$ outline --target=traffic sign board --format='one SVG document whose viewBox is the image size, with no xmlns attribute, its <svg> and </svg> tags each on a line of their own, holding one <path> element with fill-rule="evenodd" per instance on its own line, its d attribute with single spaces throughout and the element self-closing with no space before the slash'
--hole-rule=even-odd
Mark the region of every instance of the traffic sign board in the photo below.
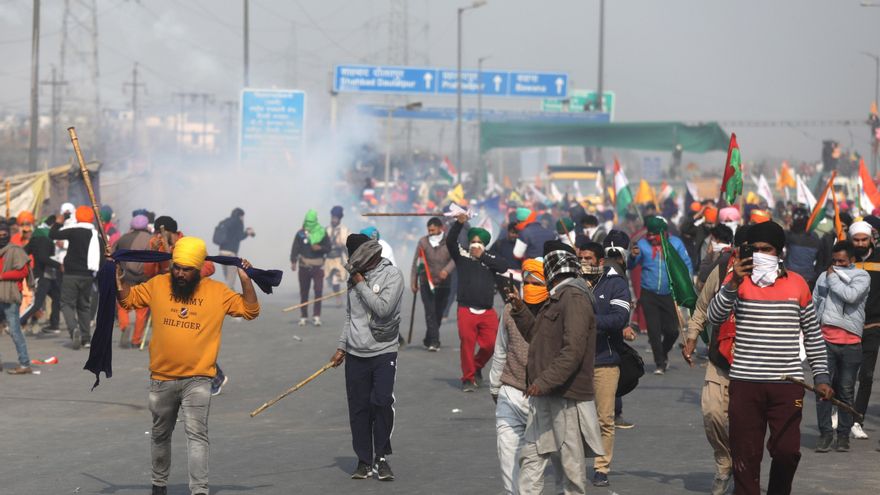
<svg viewBox="0 0 880 495">
<path fill-rule="evenodd" d="M 575 89 L 570 92 L 569 97 L 564 99 L 557 98 L 543 99 L 541 109 L 548 112 L 560 112 L 564 111 L 573 112 L 598 111 L 597 96 L 597 92 L 590 90 L 579 90 Z M 602 112 L 610 114 L 613 121 L 616 100 L 614 91 L 603 91 L 603 103 Z"/>
<path fill-rule="evenodd" d="M 296 90 L 264 90 L 246 89 L 241 92 L 240 110 L 240 119 L 239 153 L 241 162 L 255 162 L 259 160 L 288 160 L 292 157 L 301 158 L 305 142 L 305 92 Z"/>
<path fill-rule="evenodd" d="M 456 94 L 458 90 L 458 74 L 456 69 L 389 66 L 341 65 L 335 67 L 333 86 L 335 92 L 366 92 L 428 94 Z M 486 96 L 537 97 L 553 97 L 567 94 L 568 74 L 561 73 L 461 70 L 461 93 L 468 95 L 476 95 L 481 93 Z"/>
</svg>

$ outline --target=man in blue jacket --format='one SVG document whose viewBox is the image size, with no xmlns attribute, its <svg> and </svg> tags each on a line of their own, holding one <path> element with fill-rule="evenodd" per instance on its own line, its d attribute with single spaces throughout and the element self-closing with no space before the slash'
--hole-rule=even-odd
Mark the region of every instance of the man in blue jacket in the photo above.
<svg viewBox="0 0 880 495">
<path fill-rule="evenodd" d="M 668 365 L 668 353 L 672 349 L 679 334 L 677 310 L 671 292 L 666 261 L 663 256 L 661 240 L 668 227 L 666 220 L 657 216 L 646 218 L 647 234 L 637 243 L 629 257 L 629 270 L 641 265 L 641 296 L 638 303 L 643 309 L 647 322 L 649 339 L 656 367 L 655 375 L 664 375 Z M 689 273 L 694 274 L 691 260 L 681 239 L 670 235 L 668 239 L 669 244 L 676 251 L 687 266 Z"/>
<path fill-rule="evenodd" d="M 603 245 L 595 242 L 585 242 L 579 246 L 579 255 L 585 278 L 592 288 L 595 304 L 595 313 L 597 329 L 596 342 L 596 354 L 594 368 L 594 394 L 605 455 L 596 457 L 594 463 L 594 474 L 592 482 L 594 486 L 609 486 L 608 475 L 612 458 L 615 429 L 615 400 L 620 372 L 619 366 L 620 357 L 616 349 L 623 343 L 623 331 L 629 322 L 631 296 L 627 280 L 623 274 L 623 268 L 615 264 L 610 258 L 606 259 Z"/>
</svg>

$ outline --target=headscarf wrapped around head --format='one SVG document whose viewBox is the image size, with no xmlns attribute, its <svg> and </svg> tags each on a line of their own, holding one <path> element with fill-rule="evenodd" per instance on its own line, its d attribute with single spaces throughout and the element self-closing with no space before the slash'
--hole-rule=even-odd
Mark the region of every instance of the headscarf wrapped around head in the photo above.
<svg viewBox="0 0 880 495">
<path fill-rule="evenodd" d="M 207 256 L 207 250 L 205 242 L 201 239 L 196 237 L 181 237 L 175 244 L 172 253 L 172 259 L 173 263 L 179 266 L 201 269 Z"/>
<path fill-rule="evenodd" d="M 560 218 L 556 223 L 556 232 L 561 235 L 565 235 L 574 231 L 575 223 L 569 218 Z"/>
<path fill-rule="evenodd" d="M 468 230 L 467 236 L 470 243 L 474 236 L 477 236 L 483 244 L 484 246 L 488 245 L 491 238 L 490 233 L 486 230 L 482 228 L 477 227 L 473 227 Z"/>
<path fill-rule="evenodd" d="M 342 219 L 344 215 L 344 211 L 342 206 L 336 206 L 332 207 L 331 212 L 331 217 L 335 217 L 341 219 Z"/>
<path fill-rule="evenodd" d="M 156 232 L 160 232 L 163 226 L 166 232 L 173 233 L 178 233 L 178 224 L 172 217 L 168 216 L 161 216 L 155 219 L 154 226 Z"/>
<path fill-rule="evenodd" d="M 581 269 L 580 263 L 573 249 L 569 246 L 559 241 L 547 241 L 544 245 L 544 270 L 545 278 L 548 288 L 551 288 L 557 284 L 560 279 L 566 276 L 578 276 Z"/>
<path fill-rule="evenodd" d="M 111 207 L 107 205 L 102 205 L 99 210 L 99 214 L 102 222 L 106 223 L 110 221 L 113 215 L 113 211 Z"/>
<path fill-rule="evenodd" d="M 527 259 L 522 262 L 523 280 L 523 299 L 525 303 L 534 305 L 542 303 L 549 297 L 549 293 L 546 287 L 544 272 L 544 263 L 536 259 Z M 545 285 L 537 284 L 535 279 L 541 280 Z"/>
<path fill-rule="evenodd" d="M 864 234 L 870 237 L 872 234 L 872 226 L 868 222 L 862 221 L 852 223 L 849 229 L 849 234 L 851 237 L 858 234 Z"/>
<path fill-rule="evenodd" d="M 516 210 L 517 225 L 517 229 L 521 231 L 527 226 L 537 220 L 537 212 L 527 208 L 521 207 Z"/>
<path fill-rule="evenodd" d="M 723 223 L 726 222 L 739 222 L 741 219 L 741 214 L 738 208 L 734 207 L 726 207 L 719 210 L 718 215 L 718 220 Z"/>
<path fill-rule="evenodd" d="M 659 234 L 663 233 L 667 231 L 668 227 L 666 220 L 659 216 L 648 217 L 645 221 L 645 224 L 648 232 L 652 234 Z"/>
<path fill-rule="evenodd" d="M 149 222 L 148 218 L 144 215 L 137 215 L 132 218 L 130 225 L 131 228 L 135 230 L 144 230 L 148 227 Z"/>
<path fill-rule="evenodd" d="M 16 221 L 18 225 L 27 224 L 31 224 L 35 223 L 35 219 L 34 215 L 30 211 L 24 210 L 19 213 L 16 217 Z"/>
<path fill-rule="evenodd" d="M 76 208 L 72 203 L 66 202 L 61 205 L 59 212 L 63 215 L 66 213 L 68 213 L 72 215 L 76 212 Z"/>
<path fill-rule="evenodd" d="M 707 222 L 712 223 L 716 223 L 718 219 L 718 209 L 709 205 L 704 212 L 704 217 Z"/>
<path fill-rule="evenodd" d="M 370 226 L 362 229 L 360 233 L 370 238 L 370 239 L 378 241 L 380 238 L 380 234 L 378 230 L 375 226 Z"/>
<path fill-rule="evenodd" d="M 93 208 L 83 205 L 76 208 L 75 213 L 75 217 L 77 222 L 86 223 L 92 223 L 94 220 L 94 213 Z"/>
<path fill-rule="evenodd" d="M 308 234 L 310 244 L 320 244 L 326 235 L 326 229 L 318 223 L 318 215 L 316 210 L 310 209 L 306 214 L 303 223 L 303 228 Z"/>
<path fill-rule="evenodd" d="M 751 211 L 750 218 L 750 223 L 757 224 L 767 222 L 772 219 L 770 212 L 765 210 L 756 209 Z"/>
</svg>

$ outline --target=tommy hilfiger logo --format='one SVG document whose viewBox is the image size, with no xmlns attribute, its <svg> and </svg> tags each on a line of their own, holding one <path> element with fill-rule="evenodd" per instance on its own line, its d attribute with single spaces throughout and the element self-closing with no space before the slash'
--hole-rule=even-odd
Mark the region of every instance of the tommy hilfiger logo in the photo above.
<svg viewBox="0 0 880 495">
<path fill-rule="evenodd" d="M 181 307 L 180 311 L 179 312 L 179 318 L 182 319 L 187 319 L 189 315 L 189 312 L 187 307 Z"/>
</svg>

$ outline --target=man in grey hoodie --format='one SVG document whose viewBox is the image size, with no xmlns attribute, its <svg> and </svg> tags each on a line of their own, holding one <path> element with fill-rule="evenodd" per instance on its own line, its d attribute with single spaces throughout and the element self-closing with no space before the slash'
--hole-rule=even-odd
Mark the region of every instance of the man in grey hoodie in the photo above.
<svg viewBox="0 0 880 495">
<path fill-rule="evenodd" d="M 362 234 L 352 234 L 345 240 L 349 258 L 346 269 L 349 274 L 345 324 L 336 351 L 331 360 L 335 368 L 345 361 L 345 375 L 353 449 L 358 457 L 358 464 L 351 479 L 364 479 L 375 474 L 379 480 L 390 481 L 395 478 L 385 457 L 392 453 L 390 439 L 394 423 L 393 388 L 395 379 L 400 319 L 400 310 L 404 288 L 404 280 L 402 272 L 381 256 L 382 248 L 379 243 Z"/>
<path fill-rule="evenodd" d="M 848 404 L 853 404 L 856 377 L 862 360 L 861 341 L 865 317 L 865 304 L 869 293 L 870 277 L 866 271 L 855 267 L 855 251 L 852 241 L 839 241 L 832 248 L 832 265 L 818 277 L 813 294 L 813 302 L 826 345 L 829 371 L 831 376 L 832 386 L 840 400 Z M 832 426 L 830 401 L 816 401 L 820 436 L 815 452 L 827 452 L 831 450 L 834 437 Z M 845 452 L 850 450 L 849 436 L 855 418 L 849 413 L 839 408 L 838 417 L 836 451 Z"/>
</svg>

